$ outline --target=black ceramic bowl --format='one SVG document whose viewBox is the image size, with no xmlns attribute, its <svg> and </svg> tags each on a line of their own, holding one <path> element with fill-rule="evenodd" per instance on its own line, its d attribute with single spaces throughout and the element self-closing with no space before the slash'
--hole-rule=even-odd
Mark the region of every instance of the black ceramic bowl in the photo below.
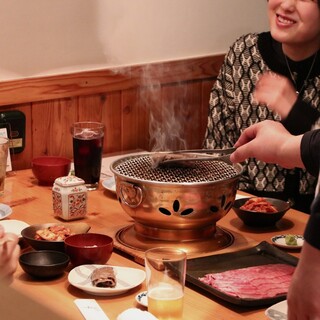
<svg viewBox="0 0 320 320">
<path fill-rule="evenodd" d="M 37 224 L 31 225 L 22 230 L 21 234 L 25 242 L 30 245 L 33 249 L 38 250 L 51 250 L 63 252 L 65 251 L 64 241 L 57 241 L 39 240 L 35 239 L 36 231 L 45 229 L 51 226 L 61 225 L 69 228 L 72 234 L 85 233 L 91 228 L 87 225 L 89 224 L 79 222 L 81 223 L 53 223 Z"/>
<path fill-rule="evenodd" d="M 50 278 L 55 277 L 60 275 L 64 272 L 70 261 L 69 256 L 64 253 L 56 251 L 43 250 L 41 251 L 32 251 L 21 254 L 19 258 L 19 262 L 23 270 L 30 275 L 34 277 L 41 278 Z"/>
<path fill-rule="evenodd" d="M 272 205 L 277 209 L 277 212 L 271 213 L 252 211 L 241 209 L 240 207 L 245 204 L 246 201 L 253 198 L 258 198 L 256 197 L 250 197 L 246 198 L 241 198 L 234 201 L 233 209 L 237 215 L 246 225 L 256 227 L 263 227 L 272 226 L 284 216 L 287 211 L 290 207 L 289 203 L 285 201 L 273 198 L 264 198 Z"/>
</svg>

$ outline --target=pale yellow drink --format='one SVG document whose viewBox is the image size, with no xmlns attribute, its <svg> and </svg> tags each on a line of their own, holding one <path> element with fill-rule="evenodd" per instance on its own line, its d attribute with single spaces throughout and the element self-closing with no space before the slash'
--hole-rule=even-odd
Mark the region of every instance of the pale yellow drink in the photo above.
<svg viewBox="0 0 320 320">
<path fill-rule="evenodd" d="M 183 312 L 183 292 L 177 288 L 168 287 L 157 287 L 152 289 L 148 294 L 148 311 L 150 312 L 160 320 L 182 320 Z"/>
</svg>

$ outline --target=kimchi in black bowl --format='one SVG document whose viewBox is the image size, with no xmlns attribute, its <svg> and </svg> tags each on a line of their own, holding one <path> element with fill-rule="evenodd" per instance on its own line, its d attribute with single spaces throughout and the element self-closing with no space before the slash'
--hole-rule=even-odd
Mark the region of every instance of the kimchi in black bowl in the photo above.
<svg viewBox="0 0 320 320">
<path fill-rule="evenodd" d="M 273 198 L 253 197 L 246 198 L 242 198 L 235 200 L 233 205 L 233 209 L 239 218 L 242 220 L 245 225 L 253 227 L 266 227 L 275 225 L 285 214 L 290 207 L 290 205 L 288 202 L 278 199 Z"/>
</svg>

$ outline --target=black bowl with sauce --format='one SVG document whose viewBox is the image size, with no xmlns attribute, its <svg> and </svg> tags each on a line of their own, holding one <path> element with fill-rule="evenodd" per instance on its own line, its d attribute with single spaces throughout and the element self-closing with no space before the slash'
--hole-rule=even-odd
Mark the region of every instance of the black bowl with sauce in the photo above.
<svg viewBox="0 0 320 320">
<path fill-rule="evenodd" d="M 25 272 L 33 277 L 38 278 L 51 278 L 56 277 L 63 274 L 69 263 L 70 259 L 68 255 L 64 253 L 56 251 L 44 250 L 39 251 L 32 251 L 21 254 L 19 258 L 19 262 L 22 268 Z"/>
</svg>

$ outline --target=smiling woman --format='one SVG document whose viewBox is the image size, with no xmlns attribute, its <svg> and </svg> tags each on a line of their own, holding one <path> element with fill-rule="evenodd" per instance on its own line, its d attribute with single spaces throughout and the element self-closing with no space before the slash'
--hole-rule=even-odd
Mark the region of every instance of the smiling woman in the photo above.
<svg viewBox="0 0 320 320">
<path fill-rule="evenodd" d="M 232 148 L 243 130 L 253 124 L 265 120 L 281 121 L 292 134 L 300 134 L 317 125 L 320 115 L 319 95 L 320 67 L 320 16 L 319 1 L 269 0 L 267 10 L 270 27 L 270 32 L 246 34 L 238 39 L 231 48 L 226 58 L 211 92 L 208 122 L 205 140 L 205 148 Z M 246 178 L 240 181 L 240 189 L 259 196 L 274 198 L 279 198 L 292 203 L 294 208 L 298 208 L 302 211 L 309 212 L 315 189 L 315 178 L 302 169 L 295 169 L 289 170 L 277 165 L 267 163 L 250 157 L 246 162 L 244 167 Z"/>
</svg>

